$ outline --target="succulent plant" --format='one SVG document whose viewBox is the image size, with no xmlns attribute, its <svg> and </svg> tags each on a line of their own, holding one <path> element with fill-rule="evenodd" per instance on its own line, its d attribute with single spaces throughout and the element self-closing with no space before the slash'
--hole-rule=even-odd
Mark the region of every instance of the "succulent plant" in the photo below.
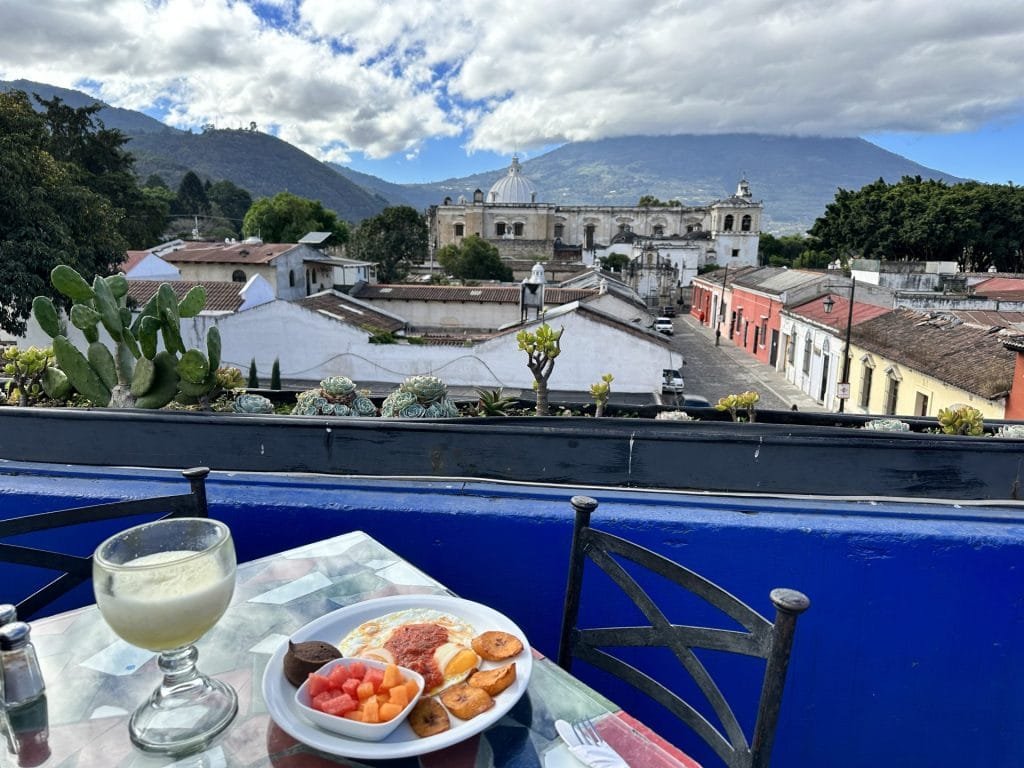
<svg viewBox="0 0 1024 768">
<path fill-rule="evenodd" d="M 656 414 L 655 419 L 660 420 L 691 421 L 696 420 L 683 410 L 670 410 L 668 411 L 661 411 Z"/>
<path fill-rule="evenodd" d="M 95 276 L 91 285 L 75 270 L 68 265 L 59 265 L 51 271 L 51 281 L 55 288 L 73 302 L 68 316 L 72 325 L 82 331 L 88 346 L 83 354 L 66 336 L 66 326 L 51 299 L 39 295 L 33 301 L 32 312 L 41 329 L 52 338 L 56 363 L 75 389 L 97 406 L 161 408 L 177 396 L 206 401 L 217 388 L 216 374 L 220 361 L 221 340 L 216 326 L 207 330 L 207 352 L 185 348 L 180 331 L 180 319 L 197 316 L 205 304 L 206 292 L 202 286 L 194 286 L 179 303 L 172 287 L 164 282 L 134 320 L 127 306 L 128 282 L 125 275 Z M 101 326 L 115 343 L 113 352 L 99 340 Z M 162 339 L 164 349 L 158 352 L 158 339 Z"/>
<path fill-rule="evenodd" d="M 499 388 L 494 390 L 476 389 L 476 394 L 478 395 L 477 414 L 481 416 L 507 416 L 510 408 L 516 404 L 517 399 L 503 394 L 503 388 Z"/>
<path fill-rule="evenodd" d="M 1024 424 L 1001 425 L 996 431 L 993 436 L 998 438 L 1013 439 L 1024 439 Z"/>
<path fill-rule="evenodd" d="M 865 422 L 862 427 L 863 429 L 879 431 L 896 432 L 906 432 L 910 431 L 910 424 L 896 419 L 875 419 Z"/>
<path fill-rule="evenodd" d="M 755 422 L 755 407 L 760 398 L 756 391 L 748 391 L 740 394 L 729 395 L 720 399 L 713 407 L 717 410 L 729 412 L 733 421 L 742 421 Z M 745 416 L 741 415 L 740 411 L 745 411 Z"/>
<path fill-rule="evenodd" d="M 3 362 L 2 371 L 8 379 L 5 388 L 9 403 L 25 406 L 42 398 L 43 394 L 54 399 L 62 399 L 68 395 L 71 388 L 66 376 L 54 364 L 53 348 L 40 349 L 33 346 L 24 350 L 12 346 L 4 348 L 1 358 Z"/>
<path fill-rule="evenodd" d="M 237 413 L 268 414 L 274 412 L 274 405 L 272 401 L 265 397 L 257 394 L 243 393 L 236 397 L 232 405 L 232 410 Z"/>
<path fill-rule="evenodd" d="M 955 404 L 946 408 L 940 409 L 937 416 L 941 432 L 945 434 L 978 436 L 984 433 L 983 415 L 981 411 L 971 406 L 963 404 Z"/>
<path fill-rule="evenodd" d="M 387 396 L 381 407 L 381 416 L 393 418 L 444 418 L 460 416 L 457 406 L 447 397 L 447 385 L 439 378 L 427 375 L 416 375 L 408 378 L 394 391 Z"/>
<path fill-rule="evenodd" d="M 372 417 L 376 415 L 376 408 L 370 399 L 358 391 L 355 383 L 347 377 L 335 376 L 322 379 L 318 388 L 305 391 L 298 395 L 295 406 L 292 411 L 292 415 L 327 415 L 365 417 Z"/>
</svg>

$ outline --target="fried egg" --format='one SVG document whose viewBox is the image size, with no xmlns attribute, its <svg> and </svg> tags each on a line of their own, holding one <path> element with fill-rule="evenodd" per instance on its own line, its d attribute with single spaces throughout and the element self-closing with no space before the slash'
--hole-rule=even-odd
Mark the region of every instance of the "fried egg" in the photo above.
<svg viewBox="0 0 1024 768">
<path fill-rule="evenodd" d="M 413 669 L 423 675 L 427 682 L 426 695 L 432 695 L 466 679 L 480 663 L 480 658 L 471 647 L 471 642 L 476 633 L 474 628 L 462 619 L 431 609 L 407 609 L 364 622 L 340 640 L 339 648 L 344 656 L 373 659 Z"/>
</svg>

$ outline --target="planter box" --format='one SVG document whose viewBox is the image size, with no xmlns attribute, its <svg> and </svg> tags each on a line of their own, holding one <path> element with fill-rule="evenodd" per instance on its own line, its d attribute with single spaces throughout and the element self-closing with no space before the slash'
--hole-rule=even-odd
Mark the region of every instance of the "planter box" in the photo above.
<svg viewBox="0 0 1024 768">
<path fill-rule="evenodd" d="M 0 407 L 0 460 L 67 464 L 180 468 L 202 464 L 216 470 L 319 473 L 362 476 L 466 477 L 551 484 L 699 490 L 765 494 L 780 493 L 968 499 L 1017 499 L 1024 465 L 1024 446 L 1017 440 L 910 433 L 883 433 L 822 424 L 769 423 L 772 412 L 759 412 L 756 424 L 721 421 L 669 422 L 649 419 L 536 417 L 418 421 L 93 409 L 55 409 Z M 843 416 L 822 414 L 833 425 Z M 798 414 L 778 412 L 778 416 L 792 421 Z"/>
</svg>

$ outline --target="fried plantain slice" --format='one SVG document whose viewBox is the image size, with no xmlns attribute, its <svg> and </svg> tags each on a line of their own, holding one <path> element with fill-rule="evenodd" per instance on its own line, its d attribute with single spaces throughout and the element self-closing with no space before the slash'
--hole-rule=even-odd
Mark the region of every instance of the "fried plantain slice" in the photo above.
<svg viewBox="0 0 1024 768">
<path fill-rule="evenodd" d="M 472 687 L 464 682 L 447 690 L 440 695 L 441 703 L 455 716 L 462 720 L 469 720 L 494 706 L 494 700 L 487 692 L 480 688 Z"/>
<path fill-rule="evenodd" d="M 493 669 L 475 672 L 467 681 L 468 685 L 485 690 L 491 697 L 496 696 L 513 684 L 516 679 L 516 664 L 513 662 L 507 665 Z"/>
<path fill-rule="evenodd" d="M 520 653 L 523 649 L 523 644 L 517 637 L 506 632 L 498 631 L 487 631 L 470 641 L 475 652 L 484 659 L 491 661 L 502 661 L 510 658 Z"/>
<path fill-rule="evenodd" d="M 450 721 L 447 713 L 443 706 L 434 698 L 422 698 L 416 704 L 408 715 L 408 721 L 411 727 L 418 737 L 428 737 L 445 731 L 450 728 Z"/>
</svg>

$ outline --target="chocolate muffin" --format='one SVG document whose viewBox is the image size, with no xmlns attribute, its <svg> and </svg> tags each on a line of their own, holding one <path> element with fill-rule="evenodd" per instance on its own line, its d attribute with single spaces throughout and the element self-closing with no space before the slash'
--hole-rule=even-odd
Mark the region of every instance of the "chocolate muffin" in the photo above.
<svg viewBox="0 0 1024 768">
<path fill-rule="evenodd" d="M 289 649 L 283 658 L 283 669 L 286 679 L 293 685 L 298 687 L 306 680 L 309 674 L 316 671 L 329 661 L 342 657 L 340 650 L 335 646 L 322 641 L 309 641 L 297 643 L 289 642 Z"/>
</svg>

